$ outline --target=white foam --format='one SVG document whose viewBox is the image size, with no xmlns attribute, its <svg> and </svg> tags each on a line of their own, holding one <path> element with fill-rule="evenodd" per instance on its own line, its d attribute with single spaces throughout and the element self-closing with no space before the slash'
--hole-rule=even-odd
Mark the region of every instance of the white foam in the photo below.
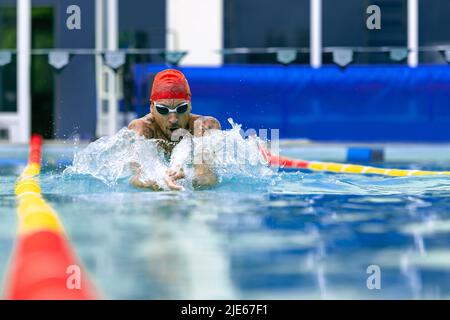
<svg viewBox="0 0 450 320">
<path fill-rule="evenodd" d="M 133 174 L 131 168 L 131 163 L 138 163 L 142 169 L 141 180 L 154 180 L 165 189 L 164 176 L 167 169 L 176 166 L 182 167 L 185 171 L 187 177 L 179 183 L 189 187 L 193 175 L 192 166 L 201 163 L 206 163 L 216 172 L 220 179 L 239 177 L 260 177 L 273 175 L 273 171 L 268 168 L 258 148 L 258 138 L 244 138 L 241 134 L 241 127 L 229 119 L 232 129 L 224 131 L 216 130 L 203 137 L 193 137 L 189 135 L 185 136 L 182 141 L 175 146 L 170 159 L 166 159 L 163 151 L 158 146 L 158 140 L 145 138 L 126 128 L 121 129 L 117 134 L 111 137 L 102 137 L 74 155 L 73 165 L 64 170 L 64 174 L 85 174 L 96 178 L 111 186 L 116 184 L 120 179 L 129 177 Z"/>
</svg>

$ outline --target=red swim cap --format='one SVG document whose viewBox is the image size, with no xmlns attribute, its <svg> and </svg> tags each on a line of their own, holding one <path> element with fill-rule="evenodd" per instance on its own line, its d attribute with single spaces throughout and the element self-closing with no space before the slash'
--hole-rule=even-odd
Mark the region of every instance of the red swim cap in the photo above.
<svg viewBox="0 0 450 320">
<path fill-rule="evenodd" d="M 167 69 L 160 72 L 155 76 L 152 88 L 151 94 L 150 101 L 155 101 L 161 99 L 184 99 L 190 101 L 191 99 L 191 94 L 189 85 L 183 73 L 177 70 L 173 69 Z"/>
</svg>

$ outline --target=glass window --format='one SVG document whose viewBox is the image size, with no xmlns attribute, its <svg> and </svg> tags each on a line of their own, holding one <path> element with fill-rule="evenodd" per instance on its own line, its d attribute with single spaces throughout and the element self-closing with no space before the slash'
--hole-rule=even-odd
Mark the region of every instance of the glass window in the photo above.
<svg viewBox="0 0 450 320">
<path fill-rule="evenodd" d="M 31 60 L 31 81 L 32 113 L 32 132 L 40 133 L 46 138 L 53 138 L 53 129 L 54 97 L 55 93 L 53 71 L 49 64 L 47 55 L 32 55 Z M 33 6 L 31 14 L 32 19 L 31 24 L 32 31 L 31 40 L 32 49 L 48 49 L 54 47 L 54 6 Z"/>
<path fill-rule="evenodd" d="M 224 48 L 256 48 L 279 47 L 309 47 L 309 0 L 226 0 L 224 3 Z M 224 57 L 224 63 L 276 63 L 276 59 L 275 54 L 248 54 L 242 55 L 231 54 Z M 302 54 L 297 57 L 296 63 L 309 63 L 309 54 Z"/>
<path fill-rule="evenodd" d="M 424 1 L 419 1 L 419 45 L 422 46 L 450 45 L 450 21 L 448 17 L 450 16 L 450 1 L 446 0 L 428 0 Z M 445 63 L 443 56 L 438 52 L 428 51 L 426 52 L 421 52 L 419 56 L 420 63 Z"/>
<path fill-rule="evenodd" d="M 166 29 L 166 0 L 154 0 L 150 1 L 134 0 L 119 0 L 119 48 L 147 49 L 165 49 L 166 45 L 166 34 L 170 31 Z M 165 58 L 163 55 L 131 54 L 127 56 L 126 63 L 123 69 L 123 100 L 121 104 L 121 111 L 128 112 L 135 112 L 139 115 L 148 112 L 148 99 L 149 89 L 147 86 L 151 83 L 145 80 L 145 89 L 141 91 L 143 93 L 137 97 L 134 96 L 134 80 L 135 76 L 133 72 L 135 63 L 165 63 Z"/>
<path fill-rule="evenodd" d="M 0 112 L 15 112 L 17 109 L 16 82 L 16 57 L 13 53 L 11 62 L 8 64 L 0 67 Z M 9 49 L 16 50 L 16 7 L 8 2 L 0 1 L 0 50 L 5 49 Z"/>
<path fill-rule="evenodd" d="M 165 4 L 166 0 L 154 0 L 150 1 L 134 0 L 119 0 L 119 48 L 134 48 L 138 49 L 143 48 L 164 49 L 166 42 L 166 19 Z M 163 63 L 164 61 L 161 56 L 135 55 L 127 57 L 136 61 L 159 62 Z"/>
<path fill-rule="evenodd" d="M 407 0 L 380 0 L 376 1 L 360 0 L 347 0 L 338 2 L 334 0 L 323 0 L 323 47 L 344 46 L 363 47 L 400 46 L 406 47 L 407 43 Z M 389 57 L 388 53 L 359 53 L 354 55 L 354 63 L 394 63 Z M 379 5 L 381 12 L 381 30 L 369 30 L 366 25 L 366 21 L 369 16 L 366 12 L 368 5 Z M 323 64 L 332 63 L 332 53 L 323 53 Z"/>
</svg>

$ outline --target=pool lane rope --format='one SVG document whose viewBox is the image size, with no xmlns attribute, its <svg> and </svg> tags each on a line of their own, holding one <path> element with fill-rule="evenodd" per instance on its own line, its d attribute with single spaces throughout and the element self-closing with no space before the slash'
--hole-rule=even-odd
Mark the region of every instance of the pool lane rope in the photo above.
<svg viewBox="0 0 450 320">
<path fill-rule="evenodd" d="M 27 299 L 40 300 L 58 299 L 67 300 L 79 299 L 84 300 L 97 298 L 97 293 L 87 277 L 87 273 L 83 271 L 73 251 L 56 212 L 47 203 L 42 195 L 38 178 L 41 167 L 40 163 L 41 159 L 42 136 L 33 135 L 30 142 L 28 164 L 19 177 L 15 186 L 15 192 L 17 200 L 18 229 L 14 252 L 10 262 L 9 269 L 6 280 L 5 298 L 13 300 L 23 300 Z"/>
<path fill-rule="evenodd" d="M 450 175 L 450 171 L 431 171 L 411 170 L 399 169 L 379 168 L 368 166 L 350 164 L 346 164 L 329 162 L 309 161 L 289 158 L 272 154 L 270 151 L 264 148 L 259 143 L 259 148 L 266 162 L 273 167 L 280 167 L 288 169 L 292 169 L 307 170 L 319 172 L 343 173 L 358 174 L 367 174 L 391 176 L 397 177 L 406 176 L 440 175 Z"/>
</svg>

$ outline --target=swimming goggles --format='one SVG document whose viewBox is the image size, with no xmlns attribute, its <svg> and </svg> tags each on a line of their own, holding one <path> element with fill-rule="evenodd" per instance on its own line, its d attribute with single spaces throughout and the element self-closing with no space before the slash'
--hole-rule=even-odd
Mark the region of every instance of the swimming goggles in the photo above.
<svg viewBox="0 0 450 320">
<path fill-rule="evenodd" d="M 160 113 L 162 115 L 166 115 L 170 113 L 174 113 L 181 114 L 185 113 L 188 109 L 189 104 L 188 102 L 184 102 L 176 107 L 175 109 L 171 109 L 168 107 L 163 105 L 157 104 L 155 106 L 159 114 Z"/>
</svg>

